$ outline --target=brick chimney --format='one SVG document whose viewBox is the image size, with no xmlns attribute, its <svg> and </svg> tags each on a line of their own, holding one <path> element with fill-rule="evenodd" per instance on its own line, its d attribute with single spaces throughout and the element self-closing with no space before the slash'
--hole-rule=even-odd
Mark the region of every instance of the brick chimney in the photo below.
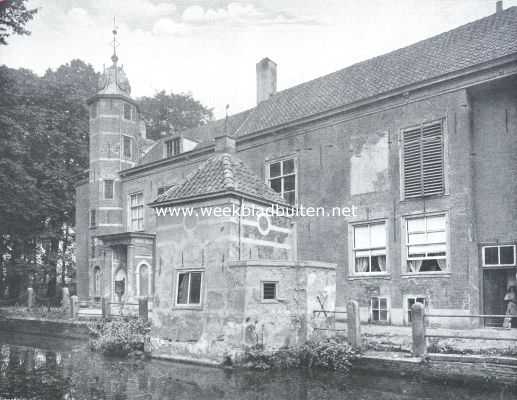
<svg viewBox="0 0 517 400">
<path fill-rule="evenodd" d="M 264 58 L 256 64 L 257 93 L 257 104 L 268 99 L 276 93 L 277 77 L 277 64 L 268 58 Z"/>
<path fill-rule="evenodd" d="M 503 2 L 504 1 L 500 0 L 496 2 L 496 13 L 499 13 L 503 11 Z"/>
</svg>

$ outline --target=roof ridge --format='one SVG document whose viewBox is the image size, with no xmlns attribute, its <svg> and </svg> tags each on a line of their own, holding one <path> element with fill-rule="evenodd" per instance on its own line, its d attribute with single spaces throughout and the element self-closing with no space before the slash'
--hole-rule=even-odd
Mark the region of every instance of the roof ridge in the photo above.
<svg viewBox="0 0 517 400">
<path fill-rule="evenodd" d="M 452 32 L 480 22 L 480 21 L 498 16 L 501 14 L 494 13 L 484 17 L 471 21 L 459 26 L 412 43 L 402 47 L 389 51 L 385 53 L 356 62 L 332 72 L 322 75 L 276 92 L 268 99 L 262 103 L 267 103 L 271 99 L 278 95 L 314 82 L 340 73 L 349 68 L 363 64 L 405 50 L 413 46 L 415 46 L 427 41 L 449 34 Z M 517 6 L 511 6 L 501 12 L 505 13 L 510 10 L 517 8 Z M 249 110 L 258 109 L 258 105 Z"/>
<path fill-rule="evenodd" d="M 230 154 L 224 152 L 221 156 L 222 163 L 223 169 L 223 187 L 226 188 L 231 189 L 235 189 L 235 179 L 232 160 Z"/>
</svg>

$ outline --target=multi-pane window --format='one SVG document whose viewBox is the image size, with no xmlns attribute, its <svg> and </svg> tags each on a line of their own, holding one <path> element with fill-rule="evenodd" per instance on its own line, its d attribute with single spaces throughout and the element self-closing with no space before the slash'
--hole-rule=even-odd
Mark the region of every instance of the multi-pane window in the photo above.
<svg viewBox="0 0 517 400">
<path fill-rule="evenodd" d="M 90 225 L 91 227 L 95 227 L 96 225 L 96 211 L 95 209 L 91 209 L 90 212 Z"/>
<path fill-rule="evenodd" d="M 407 218 L 406 223 L 407 271 L 408 273 L 431 272 L 442 271 L 446 270 L 446 219 L 445 215 L 433 215 L 414 218 Z"/>
<path fill-rule="evenodd" d="M 190 271 L 188 272 L 182 272 L 178 273 L 177 280 L 177 288 L 176 305 L 200 305 L 201 303 L 202 272 L 198 271 Z"/>
<path fill-rule="evenodd" d="M 354 226 L 353 241 L 354 267 L 354 273 L 359 274 L 386 273 L 386 225 L 383 221 L 379 223 L 363 224 Z"/>
<path fill-rule="evenodd" d="M 123 135 L 123 155 L 125 159 L 131 159 L 132 157 L 132 142 L 131 137 Z"/>
<path fill-rule="evenodd" d="M 435 122 L 421 125 L 417 127 L 407 129 L 402 132 L 403 164 L 403 174 L 404 180 L 403 185 L 405 198 L 419 197 L 440 194 L 444 193 L 444 165 L 443 122 L 442 120 Z"/>
<path fill-rule="evenodd" d="M 123 106 L 123 115 L 124 119 L 129 120 L 131 120 L 131 105 L 127 103 L 124 103 Z"/>
<path fill-rule="evenodd" d="M 416 302 L 420 303 L 424 305 L 424 307 L 427 307 L 427 298 L 422 296 L 409 296 L 406 298 L 407 304 L 407 321 L 408 323 L 412 322 L 412 307 Z"/>
<path fill-rule="evenodd" d="M 290 204 L 295 204 L 296 200 L 296 178 L 295 159 L 286 159 L 272 162 L 267 165 L 267 173 L 269 186 L 278 193 Z"/>
<path fill-rule="evenodd" d="M 107 179 L 109 180 L 104 180 L 104 198 L 107 199 L 113 199 L 114 197 L 114 182 L 115 181 Z"/>
<path fill-rule="evenodd" d="M 262 282 L 262 299 L 265 300 L 275 300 L 277 297 L 277 282 Z"/>
<path fill-rule="evenodd" d="M 165 143 L 166 153 L 166 157 L 171 157 L 180 153 L 180 147 L 181 141 L 180 143 L 180 138 L 173 138 L 175 139 L 167 140 Z"/>
<path fill-rule="evenodd" d="M 484 266 L 516 266 L 516 252 L 515 245 L 497 245 L 495 246 L 484 246 L 482 250 L 483 262 Z"/>
<path fill-rule="evenodd" d="M 130 195 L 130 229 L 133 231 L 140 231 L 144 229 L 144 214 L 143 193 L 141 192 L 133 194 Z"/>
<path fill-rule="evenodd" d="M 389 322 L 389 305 L 388 298 L 384 297 L 372 297 L 370 300 L 370 320 L 373 322 Z"/>
</svg>

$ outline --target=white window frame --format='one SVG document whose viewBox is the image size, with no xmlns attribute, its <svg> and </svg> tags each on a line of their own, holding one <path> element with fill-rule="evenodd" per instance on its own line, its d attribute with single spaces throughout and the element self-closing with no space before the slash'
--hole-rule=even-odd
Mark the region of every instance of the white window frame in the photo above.
<svg viewBox="0 0 517 400">
<path fill-rule="evenodd" d="M 349 224 L 349 250 L 350 248 L 349 264 L 350 276 L 357 277 L 382 276 L 389 275 L 389 262 L 388 258 L 389 244 L 389 228 L 387 219 L 376 219 L 374 220 L 356 222 Z M 356 272 L 355 267 L 355 255 L 356 251 L 368 251 L 370 255 L 370 261 L 371 259 L 371 252 L 375 250 L 383 248 L 377 248 L 361 249 L 355 247 L 355 227 L 376 225 L 380 224 L 384 224 L 385 230 L 385 251 L 386 264 L 385 271 L 375 272 Z M 370 265 L 371 267 L 371 260 Z"/>
<path fill-rule="evenodd" d="M 387 296 L 377 295 L 379 296 L 374 296 L 370 297 L 369 312 L 369 320 L 371 323 L 378 324 L 389 324 L 391 320 L 391 309 L 390 298 Z M 373 317 L 373 312 L 374 310 L 373 306 L 373 302 L 374 298 L 379 300 L 379 308 L 376 308 L 375 310 L 379 312 L 379 317 L 381 311 L 386 311 L 387 315 L 387 319 L 385 320 L 374 320 Z M 385 298 L 386 302 L 386 310 L 381 309 L 380 306 L 380 300 Z"/>
<path fill-rule="evenodd" d="M 197 308 L 201 308 L 203 305 L 204 276 L 204 270 L 200 269 L 187 269 L 183 270 L 176 270 L 176 286 L 174 292 L 174 301 L 175 307 Z M 189 303 L 190 299 L 191 281 L 191 273 L 200 273 L 201 275 L 199 303 Z M 178 303 L 179 280 L 180 274 L 189 274 L 188 290 L 187 293 L 187 303 Z"/>
<path fill-rule="evenodd" d="M 448 213 L 444 211 L 433 212 L 422 214 L 408 215 L 402 216 L 402 227 L 401 232 L 403 236 L 402 245 L 402 253 L 403 271 L 400 276 L 409 276 L 413 277 L 417 276 L 434 275 L 445 275 L 450 274 L 450 234 Z M 446 238 L 445 247 L 445 256 L 431 257 L 424 257 L 412 258 L 408 257 L 409 246 L 408 243 L 408 238 L 407 221 L 410 219 L 414 219 L 430 217 L 435 217 L 438 216 L 443 216 L 445 220 L 445 240 Z M 417 272 L 409 271 L 408 266 L 408 260 L 418 260 L 420 259 L 424 260 L 427 259 L 445 259 L 445 268 L 440 271 L 427 271 Z"/>
<path fill-rule="evenodd" d="M 121 155 L 123 160 L 132 160 L 133 158 L 133 138 L 129 135 L 122 134 L 122 145 L 121 143 L 122 148 Z M 125 139 L 123 138 L 128 138 L 129 140 L 129 155 L 128 157 L 125 153 L 126 146 L 125 148 Z"/>
<path fill-rule="evenodd" d="M 268 280 L 266 281 L 261 281 L 260 287 L 261 293 L 261 301 L 265 303 L 272 302 L 277 302 L 279 298 L 279 281 Z M 275 286 L 275 297 L 272 299 L 265 299 L 264 296 L 264 285 L 266 284 L 274 284 Z"/>
<path fill-rule="evenodd" d="M 147 267 L 148 271 L 148 285 L 147 297 L 151 297 L 152 295 L 151 288 L 152 290 L 152 270 L 150 265 L 147 261 L 143 261 L 138 264 L 136 271 L 136 278 L 137 296 L 141 298 L 141 288 L 140 281 L 141 269 L 143 266 Z"/>
<path fill-rule="evenodd" d="M 511 267 L 513 267 L 517 265 L 517 261 L 516 246 L 515 244 L 498 244 L 496 245 L 483 245 L 482 248 L 482 266 L 488 268 Z M 501 265 L 500 260 L 501 254 L 500 256 L 501 247 L 512 247 L 513 249 L 514 259 L 512 264 L 502 264 Z M 497 248 L 498 250 L 498 260 L 499 262 L 496 264 L 486 264 L 485 261 L 485 250 L 488 248 Z"/>
<path fill-rule="evenodd" d="M 285 200 L 284 193 L 285 195 L 284 186 L 285 177 L 289 176 L 294 175 L 295 179 L 294 202 L 295 206 L 298 202 L 298 193 L 299 189 L 298 178 L 298 161 L 297 156 L 291 155 L 289 156 L 267 160 L 265 162 L 265 181 L 267 185 L 271 188 L 271 180 L 277 179 L 281 178 L 281 192 L 278 193 Z M 286 174 L 284 176 L 283 169 L 283 162 L 288 160 L 293 160 L 294 168 L 292 173 Z M 281 170 L 279 176 L 274 177 L 270 177 L 270 165 L 276 163 L 280 163 Z"/>
<path fill-rule="evenodd" d="M 139 192 L 130 193 L 128 196 L 128 225 L 129 229 L 127 230 L 134 232 L 143 231 L 145 227 L 145 214 L 144 199 L 144 195 L 143 191 L 137 191 Z M 132 212 L 133 208 L 137 208 L 138 207 L 142 207 L 142 226 L 139 230 L 137 226 L 136 230 L 133 225 L 133 220 L 137 221 L 141 218 L 133 219 Z M 133 207 L 131 202 L 132 196 L 137 196 L 139 195 L 143 196 L 142 197 L 142 203 L 137 206 Z"/>
</svg>

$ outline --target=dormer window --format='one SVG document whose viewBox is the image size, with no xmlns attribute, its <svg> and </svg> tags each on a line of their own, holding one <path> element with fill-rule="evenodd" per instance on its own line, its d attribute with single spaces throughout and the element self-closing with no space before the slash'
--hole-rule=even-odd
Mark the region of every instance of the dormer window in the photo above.
<svg viewBox="0 0 517 400">
<path fill-rule="evenodd" d="M 181 149 L 181 143 L 180 138 L 175 138 L 173 139 L 167 140 L 165 143 L 165 154 L 167 158 L 170 157 L 174 156 L 180 153 Z"/>
</svg>

